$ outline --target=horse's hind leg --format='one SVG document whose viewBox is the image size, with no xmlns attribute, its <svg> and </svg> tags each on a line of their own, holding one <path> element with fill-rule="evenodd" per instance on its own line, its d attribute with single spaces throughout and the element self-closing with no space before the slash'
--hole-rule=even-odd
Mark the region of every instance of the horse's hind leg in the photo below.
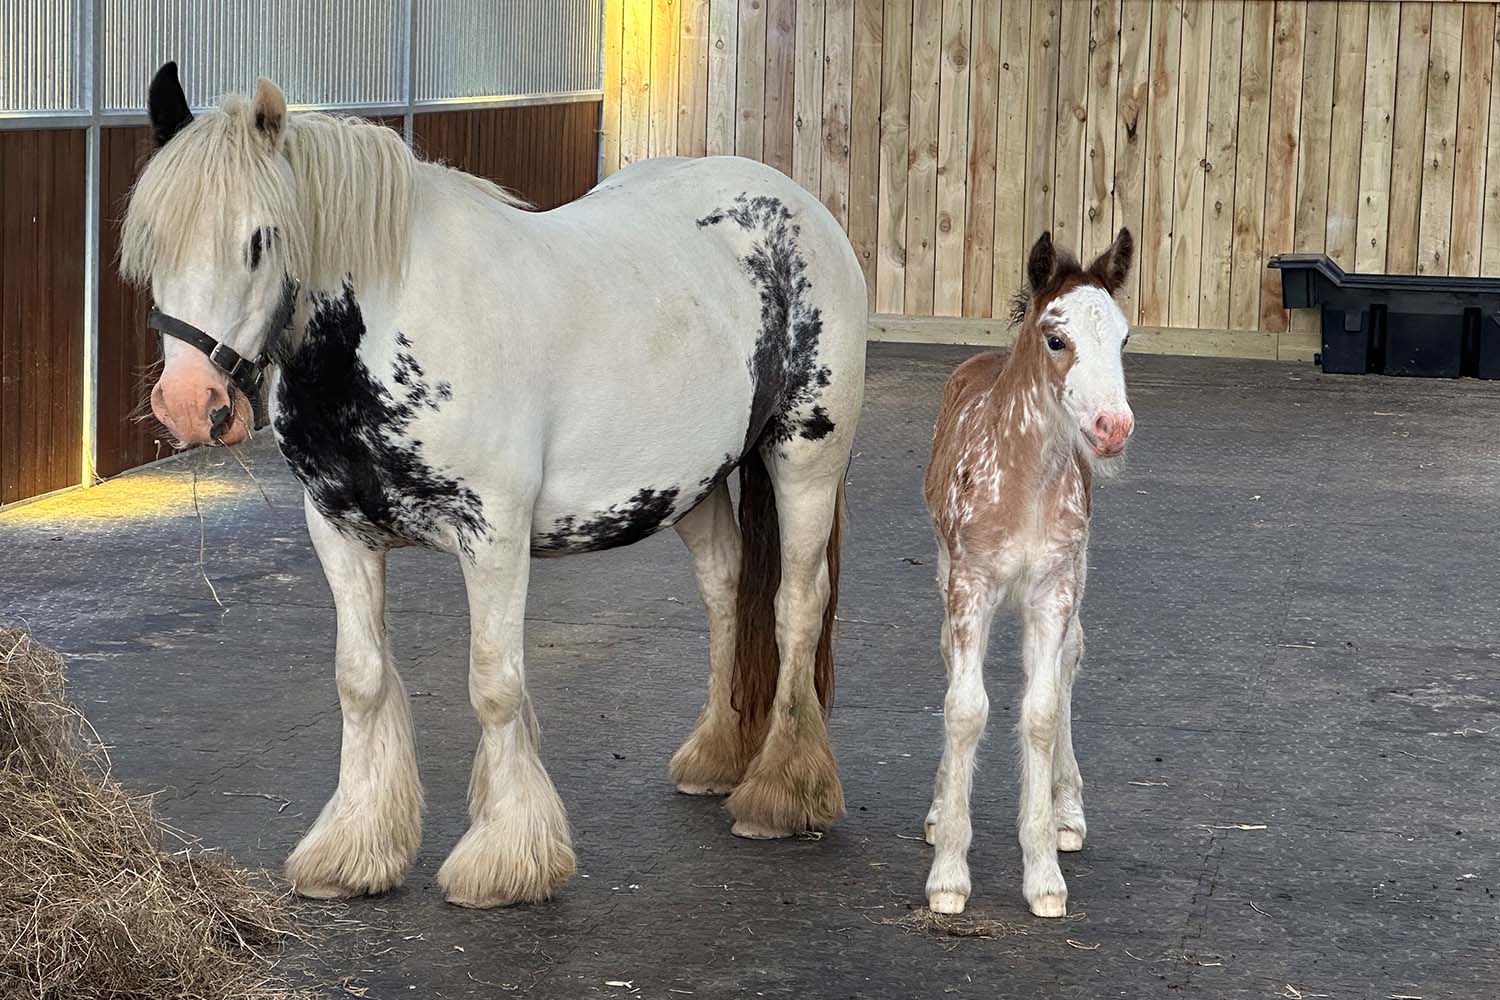
<svg viewBox="0 0 1500 1000">
<path fill-rule="evenodd" d="M 479 907 L 544 900 L 576 870 L 563 804 L 539 757 L 540 731 L 526 690 L 522 657 L 524 612 L 529 568 L 529 522 L 519 514 L 499 529 L 499 540 L 463 563 L 471 614 L 470 699 L 483 728 L 471 775 L 469 794 L 470 826 L 437 875 L 449 901 L 462 906 Z"/>
<path fill-rule="evenodd" d="M 304 896 L 330 898 L 381 892 L 401 883 L 419 847 L 422 801 L 407 694 L 392 664 L 383 618 L 385 554 L 339 532 L 308 503 L 305 507 L 309 531 L 334 596 L 337 610 L 336 676 L 343 717 L 343 733 L 338 787 L 312 827 L 287 860 L 285 872 L 295 891 Z"/>
<path fill-rule="evenodd" d="M 678 522 L 675 527 L 693 556 L 699 589 L 707 612 L 709 627 L 709 675 L 707 699 L 693 732 L 671 760 L 670 777 L 678 789 L 686 794 L 714 795 L 729 793 L 742 777 L 749 757 L 740 732 L 739 714 L 730 703 L 736 629 L 736 588 L 740 571 L 741 543 L 727 484 L 721 483 L 712 494 Z"/>
<path fill-rule="evenodd" d="M 843 796 L 815 680 L 816 661 L 825 626 L 825 610 L 834 591 L 829 562 L 830 535 L 836 524 L 848 449 L 794 440 L 783 445 L 763 448 L 774 491 L 780 538 L 780 581 L 773 601 L 779 665 L 768 729 L 763 744 L 727 802 L 737 835 L 755 838 L 782 837 L 826 828 L 844 812 Z"/>
</svg>

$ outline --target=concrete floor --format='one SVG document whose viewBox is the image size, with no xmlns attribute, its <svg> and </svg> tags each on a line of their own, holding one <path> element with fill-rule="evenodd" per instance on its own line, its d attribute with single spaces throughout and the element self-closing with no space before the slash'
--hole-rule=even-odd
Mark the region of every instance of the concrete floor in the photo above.
<svg viewBox="0 0 1500 1000">
<path fill-rule="evenodd" d="M 347 980 L 373 997 L 812 997 L 816 998 L 1045 997 L 1488 997 L 1500 995 L 1500 821 L 1500 559 L 1499 383 L 1323 377 L 1311 366 L 1131 357 L 1128 368 L 1139 429 L 1125 474 L 1099 488 L 1075 729 L 1088 794 L 1090 845 L 1064 862 L 1074 914 L 1058 923 L 1030 919 L 1020 896 L 1011 738 L 1018 676 L 1015 629 L 998 629 L 990 658 L 991 732 L 976 793 L 973 918 L 994 923 L 992 938 L 960 937 L 915 927 L 930 851 L 917 840 L 940 745 L 942 686 L 932 544 L 919 487 L 941 382 L 967 350 L 876 346 L 851 486 L 834 741 L 842 765 L 850 816 L 820 842 L 751 843 L 732 838 L 719 803 L 675 795 L 664 780 L 666 759 L 689 730 L 703 696 L 706 634 L 687 555 L 671 532 L 626 550 L 535 564 L 526 651 L 531 684 L 545 726 L 545 759 L 570 811 L 581 873 L 551 905 L 470 913 L 443 904 L 434 873 L 463 828 L 465 784 L 477 730 L 465 700 L 466 613 L 458 568 L 446 557 L 410 550 L 393 556 L 390 626 L 413 703 L 429 807 L 423 850 L 404 889 L 342 908 L 326 942 L 286 964 L 322 982 Z M 164 816 L 249 865 L 277 867 L 334 786 L 339 736 L 330 598 L 301 522 L 298 491 L 267 438 L 246 451 L 273 508 L 223 454 L 196 453 L 98 489 L 0 514 L 0 616 L 26 619 L 40 638 L 70 654 L 74 693 L 112 748 L 118 776 L 139 790 L 160 789 Z M 226 608 L 216 606 L 198 570 L 200 529 L 187 485 L 199 474 L 205 566 Z"/>
</svg>

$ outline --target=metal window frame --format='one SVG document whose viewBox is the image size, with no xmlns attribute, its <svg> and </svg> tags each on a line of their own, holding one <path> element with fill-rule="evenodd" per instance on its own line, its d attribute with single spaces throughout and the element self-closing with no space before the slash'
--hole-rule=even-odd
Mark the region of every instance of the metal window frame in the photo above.
<svg viewBox="0 0 1500 1000">
<path fill-rule="evenodd" d="M 86 153 L 83 275 L 82 451 L 79 486 L 88 487 L 103 481 L 97 474 L 100 310 L 101 174 L 101 132 L 106 128 L 149 124 L 148 116 L 139 112 L 101 111 L 103 46 L 98 42 L 103 23 L 103 0 L 87 0 L 82 6 L 80 67 L 86 110 L 58 112 L 0 111 L 0 131 L 48 129 L 84 129 Z M 412 143 L 416 115 L 463 110 L 479 110 L 603 100 L 604 26 L 607 22 L 606 6 L 621 0 L 601 0 L 597 16 L 597 63 L 601 88 L 417 101 L 413 99 L 415 0 L 404 0 L 401 20 L 403 65 L 401 79 L 402 100 L 394 103 L 357 104 L 353 103 L 291 105 L 294 111 L 316 110 L 375 117 L 402 117 L 405 142 Z M 19 503 L 29 503 L 41 498 L 29 498 Z"/>
</svg>

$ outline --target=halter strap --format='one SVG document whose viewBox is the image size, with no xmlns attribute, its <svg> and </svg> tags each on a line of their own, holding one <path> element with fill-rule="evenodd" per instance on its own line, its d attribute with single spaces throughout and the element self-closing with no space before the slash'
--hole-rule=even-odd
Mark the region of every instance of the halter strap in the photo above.
<svg viewBox="0 0 1500 1000">
<path fill-rule="evenodd" d="M 147 327 L 186 343 L 205 354 L 210 362 L 227 376 L 252 404 L 256 430 L 268 421 L 262 394 L 265 373 L 275 341 L 290 323 L 299 287 L 298 283 L 288 278 L 284 284 L 282 298 L 265 334 L 261 355 L 253 359 L 247 359 L 232 348 L 189 323 L 153 307 L 147 318 Z"/>
</svg>

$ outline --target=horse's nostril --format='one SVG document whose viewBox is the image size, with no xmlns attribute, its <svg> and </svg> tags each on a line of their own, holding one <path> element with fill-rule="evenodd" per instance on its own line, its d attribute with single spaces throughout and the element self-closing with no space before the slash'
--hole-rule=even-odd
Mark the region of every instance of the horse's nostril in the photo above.
<svg viewBox="0 0 1500 1000">
<path fill-rule="evenodd" d="M 216 440 L 221 437 L 228 426 L 232 417 L 232 407 L 225 405 L 214 409 L 210 414 L 211 424 L 211 438 Z"/>
</svg>

